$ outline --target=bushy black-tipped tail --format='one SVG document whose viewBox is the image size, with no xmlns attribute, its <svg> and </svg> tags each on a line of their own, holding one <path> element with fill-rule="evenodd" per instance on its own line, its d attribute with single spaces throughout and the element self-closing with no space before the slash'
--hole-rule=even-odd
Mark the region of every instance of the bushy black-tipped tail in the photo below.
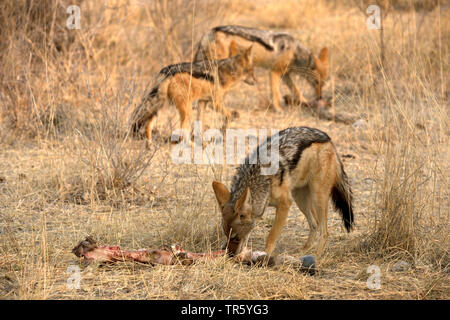
<svg viewBox="0 0 450 320">
<path fill-rule="evenodd" d="M 149 108 L 147 107 L 147 103 L 158 94 L 158 87 L 154 87 L 147 95 L 145 95 L 140 104 L 136 108 L 133 112 L 131 119 L 131 127 L 132 133 L 136 136 L 138 136 L 141 129 L 146 123 L 150 119 L 158 112 L 159 108 L 154 108 L 153 106 Z"/>
<path fill-rule="evenodd" d="M 342 162 L 338 160 L 339 171 L 339 176 L 335 184 L 332 189 L 332 193 L 331 194 L 333 203 L 335 208 L 340 214 L 344 223 L 345 227 L 348 233 L 352 230 L 354 222 L 354 216 L 352 204 L 352 193 L 348 178 L 344 170 Z"/>
</svg>

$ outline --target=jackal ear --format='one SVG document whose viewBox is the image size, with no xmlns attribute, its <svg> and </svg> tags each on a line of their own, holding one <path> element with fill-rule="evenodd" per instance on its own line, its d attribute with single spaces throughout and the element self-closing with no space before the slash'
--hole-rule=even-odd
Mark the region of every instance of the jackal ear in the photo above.
<svg viewBox="0 0 450 320">
<path fill-rule="evenodd" d="M 241 196 L 236 202 L 235 206 L 235 210 L 238 211 L 242 210 L 247 207 L 250 206 L 251 200 L 251 194 L 249 188 L 247 187 L 244 192 Z"/>
<path fill-rule="evenodd" d="M 221 182 L 214 181 L 212 184 L 213 189 L 215 193 L 219 206 L 222 208 L 230 198 L 230 193 L 224 184 L 220 183 Z"/>
<path fill-rule="evenodd" d="M 328 50 L 325 46 L 320 52 L 318 58 L 314 57 L 315 67 L 319 73 L 322 79 L 326 79 L 328 76 Z"/>
<path fill-rule="evenodd" d="M 328 63 L 328 51 L 327 47 L 323 47 L 325 48 L 322 48 L 319 54 L 319 58 L 322 64 L 327 65 Z"/>
<path fill-rule="evenodd" d="M 253 44 L 249 46 L 245 51 L 245 56 L 247 57 L 251 57 L 252 52 Z"/>
<path fill-rule="evenodd" d="M 229 57 L 232 57 L 238 54 L 238 48 L 236 43 L 233 39 L 230 43 L 229 48 Z"/>
</svg>

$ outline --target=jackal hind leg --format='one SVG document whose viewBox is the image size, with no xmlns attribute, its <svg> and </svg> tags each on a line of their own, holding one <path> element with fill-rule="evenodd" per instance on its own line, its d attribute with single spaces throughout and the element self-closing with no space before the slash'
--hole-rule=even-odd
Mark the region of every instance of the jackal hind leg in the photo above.
<svg viewBox="0 0 450 320">
<path fill-rule="evenodd" d="M 155 126 L 156 122 L 156 118 L 159 110 L 160 110 L 166 106 L 167 102 L 166 100 L 158 98 L 154 100 L 152 105 L 149 110 L 146 111 L 145 115 L 141 118 L 141 122 L 144 126 L 146 139 L 147 137 L 146 144 L 147 148 L 149 148 L 152 140 L 152 132 Z"/>
<path fill-rule="evenodd" d="M 190 100 L 186 100 L 185 97 L 181 97 L 177 99 L 176 98 L 175 103 L 176 107 L 178 110 L 180 118 L 180 127 L 182 131 L 182 138 L 186 142 L 191 142 L 190 135 L 191 137 L 190 123 L 192 111 L 192 101 Z M 176 140 L 175 143 L 177 142 Z"/>
<path fill-rule="evenodd" d="M 308 238 L 303 247 L 303 250 L 307 251 L 311 248 L 316 238 L 317 232 L 317 219 L 313 210 L 311 194 L 308 186 L 300 188 L 294 189 L 292 193 L 294 199 L 299 209 L 302 211 L 306 218 L 309 226 L 309 234 Z"/>
<path fill-rule="evenodd" d="M 328 205 L 331 189 L 321 183 L 316 182 L 311 184 L 312 198 L 312 202 L 316 215 L 318 223 L 319 241 L 317 247 L 317 255 L 321 255 L 325 247 L 328 237 L 328 229 L 327 225 L 328 215 Z"/>
<path fill-rule="evenodd" d="M 222 131 L 225 132 L 226 128 L 230 126 L 229 125 L 231 120 L 231 114 L 229 110 L 223 105 L 223 95 L 220 91 L 220 94 L 217 90 L 214 96 L 213 102 L 215 110 L 221 112 L 221 113 L 224 117 L 224 119 L 222 127 Z"/>
</svg>

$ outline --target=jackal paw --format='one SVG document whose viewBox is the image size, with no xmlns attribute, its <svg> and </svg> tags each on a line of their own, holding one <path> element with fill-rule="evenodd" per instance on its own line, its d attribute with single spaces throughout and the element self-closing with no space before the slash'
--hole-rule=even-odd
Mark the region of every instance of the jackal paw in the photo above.
<svg viewBox="0 0 450 320">
<path fill-rule="evenodd" d="M 286 105 L 287 106 L 300 106 L 311 107 L 311 103 L 305 100 L 302 100 L 295 96 L 289 95 L 285 95 L 283 98 Z"/>
<path fill-rule="evenodd" d="M 275 103 L 271 102 L 269 104 L 262 108 L 262 109 L 267 111 L 267 110 L 272 112 L 277 113 L 282 111 L 282 109 L 279 105 L 273 104 Z"/>
<path fill-rule="evenodd" d="M 275 264 L 274 259 L 273 257 L 264 252 L 256 252 L 259 254 L 254 257 L 252 257 L 252 263 L 257 266 L 265 267 L 268 266 L 272 266 Z"/>
<path fill-rule="evenodd" d="M 252 256 L 252 251 L 247 248 L 243 248 L 239 254 L 235 255 L 233 259 L 237 262 L 240 263 L 247 263 L 251 262 Z"/>
</svg>

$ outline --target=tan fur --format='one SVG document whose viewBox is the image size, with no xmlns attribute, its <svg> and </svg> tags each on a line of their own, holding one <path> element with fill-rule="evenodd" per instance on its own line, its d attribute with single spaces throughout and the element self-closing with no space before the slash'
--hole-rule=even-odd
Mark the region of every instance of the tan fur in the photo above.
<svg viewBox="0 0 450 320">
<path fill-rule="evenodd" d="M 286 223 L 290 207 L 294 201 L 306 217 L 310 228 L 310 234 L 303 248 L 307 250 L 311 248 L 318 232 L 320 236 L 316 250 L 319 255 L 323 252 L 328 236 L 327 224 L 328 206 L 332 188 L 340 178 L 338 162 L 332 142 L 314 143 L 302 152 L 301 159 L 293 171 L 284 173 L 282 184 L 276 175 L 272 177 L 269 205 L 276 208 L 276 214 L 274 223 L 267 237 L 265 251 L 269 255 L 273 252 L 276 242 Z M 236 218 L 231 223 L 227 224 L 227 212 L 222 208 L 230 196 L 228 189 L 222 184 L 214 181 L 213 186 L 215 194 L 222 211 L 224 230 L 236 229 L 236 232 L 240 232 L 239 227 L 246 222 L 252 221 L 258 218 L 251 216 L 251 210 L 247 204 L 250 193 L 246 191 L 237 202 L 235 209 Z M 249 231 L 242 231 L 242 237 L 236 253 L 240 253 L 246 246 Z"/>
<path fill-rule="evenodd" d="M 254 66 L 270 70 L 269 71 L 272 101 L 272 105 L 275 110 L 280 111 L 280 84 L 282 80 L 289 88 L 294 97 L 294 101 L 298 101 L 302 103 L 307 103 L 307 101 L 303 96 L 292 78 L 293 74 L 289 69 L 293 60 L 294 48 L 280 53 L 276 53 L 268 50 L 262 45 L 257 42 L 253 42 L 236 35 L 232 35 L 217 31 L 215 34 L 215 38 L 209 45 L 209 49 L 206 53 L 208 59 L 222 59 L 233 53 L 229 51 L 237 48 L 245 48 L 253 44 L 253 62 Z M 327 48 L 323 48 L 318 57 L 313 57 L 317 67 L 310 75 L 317 80 L 317 84 L 313 85 L 317 98 L 321 98 L 322 92 L 322 88 L 328 75 L 328 52 Z M 292 66 L 299 69 L 305 68 L 305 66 Z"/>
<path fill-rule="evenodd" d="M 176 74 L 166 79 L 160 84 L 158 92 L 158 100 L 162 103 L 170 102 L 176 106 L 180 116 L 180 127 L 190 132 L 190 121 L 192 113 L 192 102 L 198 100 L 212 100 L 215 109 L 223 114 L 225 118 L 224 128 L 227 127 L 231 118 L 231 113 L 223 104 L 224 96 L 226 92 L 241 80 L 252 85 L 254 80 L 252 61 L 252 46 L 249 46 L 240 56 L 237 60 L 237 67 L 246 70 L 240 74 L 233 70 L 228 70 L 224 68 L 218 70 L 216 74 L 220 76 L 220 81 L 211 82 L 205 79 L 193 77 L 190 73 L 185 72 Z M 154 121 L 156 117 L 152 115 L 145 126 L 145 130 L 147 139 L 147 143 L 150 143 Z M 203 114 L 200 109 L 199 114 Z"/>
</svg>

